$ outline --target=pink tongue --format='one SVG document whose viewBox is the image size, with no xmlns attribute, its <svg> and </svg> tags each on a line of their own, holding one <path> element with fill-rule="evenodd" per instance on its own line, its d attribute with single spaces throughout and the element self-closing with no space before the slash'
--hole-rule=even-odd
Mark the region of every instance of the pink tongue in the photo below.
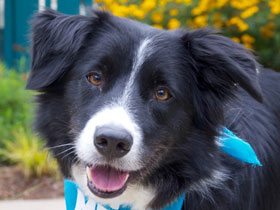
<svg viewBox="0 0 280 210">
<path fill-rule="evenodd" d="M 91 167 L 91 172 L 92 182 L 95 187 L 100 190 L 109 192 L 116 191 L 120 189 L 124 186 L 126 182 L 126 178 L 128 175 L 128 173 L 126 172 L 122 172 L 110 167 L 98 166 L 95 166 Z"/>
</svg>

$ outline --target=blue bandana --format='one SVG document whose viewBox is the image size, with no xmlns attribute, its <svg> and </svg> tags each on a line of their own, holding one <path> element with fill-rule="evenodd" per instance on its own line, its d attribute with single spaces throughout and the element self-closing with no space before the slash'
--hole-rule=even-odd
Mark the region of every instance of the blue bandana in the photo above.
<svg viewBox="0 0 280 210">
<path fill-rule="evenodd" d="M 82 191 L 76 183 L 72 181 L 66 179 L 64 180 L 65 188 L 65 189 L 66 210 L 131 210 L 130 206 L 121 205 L 117 207 L 112 208 L 112 207 L 96 203 L 96 202 L 91 199 L 89 199 L 84 195 Z M 182 208 L 183 203 L 185 196 L 186 195 L 183 195 L 179 197 L 179 199 L 164 208 L 163 210 L 178 210 Z"/>
<path fill-rule="evenodd" d="M 253 149 L 250 145 L 250 144 L 246 142 L 238 137 L 225 127 L 223 127 L 222 131 L 220 136 L 217 137 L 216 141 L 221 150 L 223 151 L 229 155 L 243 162 L 245 162 L 254 165 L 262 166 L 255 153 Z"/>
<path fill-rule="evenodd" d="M 229 130 L 225 127 L 223 127 L 219 135 L 216 139 L 216 141 L 221 150 L 233 157 L 243 162 L 249 163 L 255 165 L 262 166 L 250 144 L 239 138 Z M 89 199 L 84 195 L 82 191 L 77 184 L 72 181 L 65 179 L 64 183 L 65 185 L 65 190 L 66 210 L 132 210 L 131 206 L 122 205 L 113 208 L 109 206 L 107 206 L 97 203 L 91 199 Z M 183 194 L 176 200 L 171 204 L 161 210 L 181 210 L 182 208 L 185 195 Z"/>
</svg>

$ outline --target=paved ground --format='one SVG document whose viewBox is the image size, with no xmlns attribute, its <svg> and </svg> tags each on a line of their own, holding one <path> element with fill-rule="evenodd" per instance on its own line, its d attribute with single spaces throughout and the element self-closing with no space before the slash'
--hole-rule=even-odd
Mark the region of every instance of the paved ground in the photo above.
<svg viewBox="0 0 280 210">
<path fill-rule="evenodd" d="M 3 210 L 65 210 L 66 208 L 64 199 L 53 199 L 51 200 L 26 200 L 6 201 L 0 201 L 0 209 Z"/>
</svg>

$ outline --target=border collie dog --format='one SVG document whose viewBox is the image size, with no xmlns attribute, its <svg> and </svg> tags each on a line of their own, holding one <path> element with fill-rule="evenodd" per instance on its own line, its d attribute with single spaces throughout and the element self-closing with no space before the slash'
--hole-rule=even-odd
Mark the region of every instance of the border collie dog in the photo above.
<svg viewBox="0 0 280 210">
<path fill-rule="evenodd" d="M 94 11 L 92 16 L 70 16 L 47 10 L 35 16 L 32 23 L 32 66 L 26 89 L 38 90 L 37 101 L 36 129 L 45 140 L 57 159 L 64 176 L 76 182 L 87 195 L 98 202 L 111 205 L 122 204 L 131 204 L 135 210 L 160 209 L 172 202 L 185 193 L 183 210 L 280 210 L 280 74 L 259 65 L 252 54 L 241 45 L 210 30 L 204 29 L 191 31 L 179 30 L 160 30 L 144 24 L 127 19 L 117 17 L 102 11 Z M 251 144 L 263 166 L 255 167 L 239 161 L 229 156 L 219 149 L 216 140 L 221 126 L 227 127 L 238 136 Z"/>
</svg>

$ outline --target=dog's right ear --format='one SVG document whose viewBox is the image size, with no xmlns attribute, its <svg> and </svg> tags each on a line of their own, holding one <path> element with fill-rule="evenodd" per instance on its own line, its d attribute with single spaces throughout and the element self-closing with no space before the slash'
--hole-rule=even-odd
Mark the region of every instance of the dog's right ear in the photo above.
<svg viewBox="0 0 280 210">
<path fill-rule="evenodd" d="M 28 77 L 26 88 L 34 90 L 41 90 L 50 85 L 61 77 L 69 68 L 73 63 L 74 58 L 78 55 L 80 49 L 84 45 L 87 38 L 93 30 L 93 26 L 96 22 L 98 18 L 97 16 L 93 17 L 80 16 L 76 15 L 72 16 L 58 13 L 52 10 L 47 10 L 36 15 L 31 22 L 32 30 L 32 60 L 30 76 Z"/>
</svg>

